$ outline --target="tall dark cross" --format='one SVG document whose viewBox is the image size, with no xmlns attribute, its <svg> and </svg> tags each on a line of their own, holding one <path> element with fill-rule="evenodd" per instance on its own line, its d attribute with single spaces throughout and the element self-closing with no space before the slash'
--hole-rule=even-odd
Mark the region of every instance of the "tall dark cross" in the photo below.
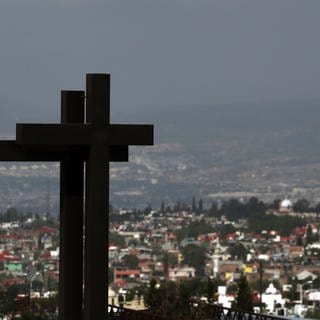
<svg viewBox="0 0 320 320">
<path fill-rule="evenodd" d="M 83 178 L 83 165 L 85 161 L 85 242 L 84 285 L 83 320 L 106 319 L 107 294 L 108 238 L 109 175 L 109 161 L 127 161 L 128 145 L 153 145 L 153 125 L 116 125 L 110 124 L 110 74 L 88 74 L 86 81 L 86 122 L 82 123 L 84 119 L 83 107 L 84 93 L 80 91 L 72 92 L 66 91 L 62 93 L 62 124 L 17 124 L 16 135 L 16 141 L 0 141 L 0 161 L 61 161 L 61 204 L 60 211 L 61 223 L 60 294 L 60 319 L 81 319 L 82 305 L 82 238 Z M 80 222 L 75 222 L 78 216 Z"/>
</svg>

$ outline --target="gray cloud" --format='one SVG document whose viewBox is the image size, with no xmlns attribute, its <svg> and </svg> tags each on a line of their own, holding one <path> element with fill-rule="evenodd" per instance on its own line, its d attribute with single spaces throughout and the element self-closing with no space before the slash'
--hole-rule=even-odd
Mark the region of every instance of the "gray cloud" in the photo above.
<svg viewBox="0 0 320 320">
<path fill-rule="evenodd" d="M 284 0 L 280 1 L 232 0 L 227 1 L 213 0 L 135 0 L 91 0 L 42 1 L 2 0 L 0 4 L 0 104 L 1 120 L 6 117 L 6 126 L 14 126 L 15 121 L 58 119 L 59 90 L 84 88 L 84 74 L 88 72 L 112 72 L 112 98 L 113 108 L 126 110 L 141 106 L 159 107 L 168 105 L 205 104 L 227 101 L 247 101 L 251 100 L 319 98 L 320 76 L 320 45 L 318 39 L 320 1 Z"/>
</svg>

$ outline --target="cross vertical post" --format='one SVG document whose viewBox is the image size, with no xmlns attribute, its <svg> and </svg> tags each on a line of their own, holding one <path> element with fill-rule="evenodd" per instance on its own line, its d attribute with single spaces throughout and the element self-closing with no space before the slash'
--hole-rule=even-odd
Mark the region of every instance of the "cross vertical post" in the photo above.
<svg viewBox="0 0 320 320">
<path fill-rule="evenodd" d="M 106 74 L 88 74 L 86 80 L 86 92 L 87 96 L 86 109 L 86 122 L 91 124 L 93 129 L 92 136 L 92 140 L 86 165 L 86 192 L 85 215 L 85 281 L 84 316 L 84 320 L 102 319 L 106 318 L 107 310 L 108 288 L 108 240 L 109 224 L 108 220 L 109 202 L 109 134 L 108 136 L 110 113 L 110 75 Z M 107 134 L 103 133 L 107 130 Z"/>
<path fill-rule="evenodd" d="M 59 270 L 59 320 L 78 319 L 82 319 L 83 287 L 83 208 L 84 186 L 84 161 L 79 159 L 76 154 L 72 152 L 71 146 L 67 155 L 67 159 L 61 161 L 60 168 L 60 247 Z M 84 123 L 84 91 L 61 91 L 61 123 Z"/>
</svg>

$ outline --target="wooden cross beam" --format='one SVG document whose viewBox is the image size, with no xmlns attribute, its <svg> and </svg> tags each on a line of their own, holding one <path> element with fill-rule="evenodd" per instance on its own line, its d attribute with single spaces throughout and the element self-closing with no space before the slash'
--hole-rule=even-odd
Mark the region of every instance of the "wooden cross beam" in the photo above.
<svg viewBox="0 0 320 320">
<path fill-rule="evenodd" d="M 71 124 L 16 124 L 16 139 L 17 144 L 21 144 L 27 146 L 56 146 L 60 147 L 77 146 L 89 146 L 97 143 L 102 144 L 106 147 L 110 145 L 115 146 L 140 145 L 152 145 L 153 141 L 152 134 L 153 130 L 153 126 L 149 125 L 123 125 L 119 124 L 102 127 L 98 127 L 93 124 Z"/>
<path fill-rule="evenodd" d="M 108 243 L 109 173 L 109 163 L 112 159 L 112 149 L 119 151 L 121 157 L 123 149 L 131 145 L 153 145 L 153 125 L 110 125 L 110 74 L 88 74 L 86 81 L 86 124 L 74 123 L 44 125 L 34 124 L 17 124 L 17 130 L 16 145 L 24 147 L 20 150 L 40 149 L 49 152 L 60 152 L 67 148 L 68 152 L 84 153 L 86 165 L 85 222 L 85 277 L 84 320 L 102 319 L 106 317 L 107 297 L 107 281 L 108 259 L 107 255 Z"/>
<path fill-rule="evenodd" d="M 26 148 L 23 146 L 17 144 L 15 140 L 0 140 L 0 162 L 12 162 L 10 161 L 18 162 L 57 162 L 61 161 L 70 157 L 70 148 L 52 148 L 52 147 L 44 149 L 34 148 Z M 110 162 L 128 162 L 128 146 L 110 146 Z M 84 149 L 73 149 L 72 153 L 76 158 L 81 160 L 86 161 L 88 157 L 88 150 Z"/>
</svg>

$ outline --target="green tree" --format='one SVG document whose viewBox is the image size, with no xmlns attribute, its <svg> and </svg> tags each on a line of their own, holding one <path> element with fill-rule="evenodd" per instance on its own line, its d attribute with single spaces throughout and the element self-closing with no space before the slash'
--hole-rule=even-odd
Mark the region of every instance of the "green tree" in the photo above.
<svg viewBox="0 0 320 320">
<path fill-rule="evenodd" d="M 235 199 L 230 199 L 230 200 L 223 203 L 221 209 L 221 213 L 231 220 L 237 220 L 241 218 L 243 218 L 247 216 L 247 214 L 244 209 L 244 206 L 239 200 Z"/>
<path fill-rule="evenodd" d="M 224 239 L 228 234 L 233 233 L 237 230 L 236 229 L 233 225 L 229 223 L 230 224 L 224 224 L 218 227 L 220 228 L 217 230 L 221 238 Z"/>
<path fill-rule="evenodd" d="M 256 232 L 260 232 L 263 230 L 278 230 L 281 235 L 287 235 L 291 234 L 291 233 L 294 228 L 303 226 L 305 224 L 302 218 L 286 216 L 285 217 L 277 216 L 272 216 L 272 219 L 270 219 L 270 215 L 264 214 L 260 214 L 258 215 L 253 215 L 249 216 L 248 221 L 248 225 L 249 229 Z"/>
<path fill-rule="evenodd" d="M 55 278 L 51 276 L 49 276 L 47 282 L 47 286 L 49 291 L 57 291 L 58 289 L 58 280 Z"/>
<path fill-rule="evenodd" d="M 281 199 L 277 198 L 276 200 L 275 198 L 270 206 L 270 209 L 277 210 L 279 209 L 281 201 Z"/>
<path fill-rule="evenodd" d="M 7 316 L 10 314 L 14 314 L 16 311 L 16 305 L 14 300 L 16 296 L 13 293 L 13 296 L 9 296 L 7 291 L 6 291 L 4 287 L 1 287 L 0 290 L 0 314 L 1 318 L 2 318 L 7 315 Z"/>
<path fill-rule="evenodd" d="M 138 268 L 139 260 L 137 257 L 137 256 L 130 254 L 131 255 L 126 255 L 123 257 L 123 261 L 126 266 L 130 269 L 136 269 Z"/>
<path fill-rule="evenodd" d="M 215 230 L 211 225 L 207 223 L 203 220 L 199 221 L 195 221 L 190 223 L 187 227 L 177 230 L 175 233 L 177 237 L 178 241 L 180 241 L 187 237 L 189 237 L 196 238 L 198 235 L 203 234 L 211 233 L 215 231 Z"/>
<path fill-rule="evenodd" d="M 233 259 L 239 259 L 245 261 L 246 259 L 246 257 L 249 252 L 249 250 L 240 242 L 239 242 L 234 245 L 229 247 L 229 249 L 228 250 Z"/>
<path fill-rule="evenodd" d="M 163 310 L 168 314 L 172 314 L 172 313 L 177 311 L 177 296 L 176 298 L 177 292 L 177 285 L 175 282 L 169 281 L 165 281 L 161 287 L 161 294 L 162 300 L 164 303 L 162 305 Z"/>
<path fill-rule="evenodd" d="M 114 280 L 114 268 L 108 268 L 108 285 L 110 285 Z"/>
<path fill-rule="evenodd" d="M 150 280 L 150 284 L 144 296 L 144 301 L 145 305 L 151 310 L 155 310 L 158 309 L 160 304 L 161 300 L 160 290 L 156 287 L 157 283 L 155 279 Z"/>
<path fill-rule="evenodd" d="M 176 254 L 172 253 L 168 252 L 170 253 L 167 253 L 167 259 L 168 265 L 173 266 L 178 264 L 178 258 Z"/>
<path fill-rule="evenodd" d="M 198 212 L 201 213 L 202 213 L 204 208 L 203 205 L 203 199 L 201 198 L 199 199 L 198 208 Z"/>
<path fill-rule="evenodd" d="M 25 320 L 48 320 L 57 319 L 58 296 L 59 295 L 54 295 L 48 298 L 43 298 L 37 301 L 33 304 L 33 307 L 32 312 L 23 313 L 21 318 Z"/>
<path fill-rule="evenodd" d="M 182 209 L 182 205 L 180 201 L 176 201 L 178 202 L 174 205 L 174 209 L 172 209 L 176 212 L 180 212 Z"/>
<path fill-rule="evenodd" d="M 6 212 L 2 214 L 1 219 L 4 222 L 8 222 L 15 221 L 19 220 L 19 215 L 16 209 L 12 207 L 10 208 L 8 208 Z"/>
<path fill-rule="evenodd" d="M 256 279 L 256 280 L 251 282 L 250 285 L 251 289 L 258 292 L 260 291 L 260 279 Z M 270 283 L 270 281 L 266 279 L 262 279 L 262 291 L 264 292 L 268 287 Z M 275 282 L 274 280 L 273 285 Z"/>
<path fill-rule="evenodd" d="M 205 258 L 206 250 L 202 247 L 197 246 L 197 245 L 192 244 L 185 247 L 182 252 L 184 260 L 184 263 L 195 268 L 196 270 L 196 275 L 199 276 L 204 276 Z"/>
<path fill-rule="evenodd" d="M 261 201 L 257 198 L 255 197 L 251 197 L 245 206 L 245 210 L 248 214 L 248 216 L 253 215 L 260 215 L 265 213 L 266 211 L 267 206 Z"/>
<path fill-rule="evenodd" d="M 308 310 L 305 316 L 305 318 L 314 319 L 320 319 L 320 310 L 318 309 L 314 309 L 316 310 Z"/>
<path fill-rule="evenodd" d="M 117 233 L 115 232 L 110 232 L 109 235 L 109 243 L 117 246 L 122 247 L 125 245 L 125 238 Z"/>
<path fill-rule="evenodd" d="M 312 229 L 311 224 L 309 224 L 307 228 L 306 237 L 306 245 L 309 244 L 311 244 L 314 240 Z"/>
<path fill-rule="evenodd" d="M 232 282 L 228 284 L 227 289 L 227 294 L 231 294 L 232 295 L 236 294 L 238 290 L 238 286 L 237 283 L 233 282 Z"/>
<path fill-rule="evenodd" d="M 191 209 L 194 214 L 197 210 L 196 203 L 196 201 L 195 196 L 193 196 L 192 201 L 192 208 Z"/>
<path fill-rule="evenodd" d="M 166 278 L 168 275 L 169 265 L 169 261 L 168 252 L 164 252 L 163 257 L 163 264 L 164 268 L 163 269 Z"/>
<path fill-rule="evenodd" d="M 215 289 L 214 282 L 209 278 L 208 277 L 206 289 L 206 294 L 208 301 L 208 303 L 212 303 L 214 299 Z"/>
<path fill-rule="evenodd" d="M 243 218 L 247 218 L 250 216 L 258 216 L 265 213 L 266 211 L 267 206 L 261 201 L 257 198 L 255 197 L 251 197 L 247 203 L 243 203 L 241 202 L 237 199 L 231 199 L 228 201 L 224 202 L 221 208 L 221 214 L 225 215 L 226 216 L 231 220 L 237 220 Z"/>
<path fill-rule="evenodd" d="M 306 199 L 303 198 L 296 201 L 293 206 L 293 210 L 296 212 L 301 212 L 299 213 L 308 212 L 310 209 L 310 202 Z"/>
<path fill-rule="evenodd" d="M 165 206 L 164 201 L 161 201 L 161 210 L 160 208 L 161 212 L 161 213 L 165 213 Z"/>
<path fill-rule="evenodd" d="M 220 215 L 220 211 L 219 211 L 217 202 L 213 201 L 209 210 L 207 213 L 208 216 L 211 217 L 219 217 Z"/>
<path fill-rule="evenodd" d="M 181 300 L 183 304 L 187 304 L 188 300 L 193 296 L 200 296 L 205 291 L 204 289 L 204 285 L 203 280 L 202 282 L 200 278 L 194 278 L 186 280 L 185 280 L 180 283 L 179 290 L 179 295 Z"/>
<path fill-rule="evenodd" d="M 239 279 L 238 283 L 238 287 L 237 296 L 234 303 L 234 307 L 237 309 L 244 311 L 252 312 L 253 310 L 253 302 L 251 290 L 248 283 L 247 279 L 243 274 Z"/>
</svg>

